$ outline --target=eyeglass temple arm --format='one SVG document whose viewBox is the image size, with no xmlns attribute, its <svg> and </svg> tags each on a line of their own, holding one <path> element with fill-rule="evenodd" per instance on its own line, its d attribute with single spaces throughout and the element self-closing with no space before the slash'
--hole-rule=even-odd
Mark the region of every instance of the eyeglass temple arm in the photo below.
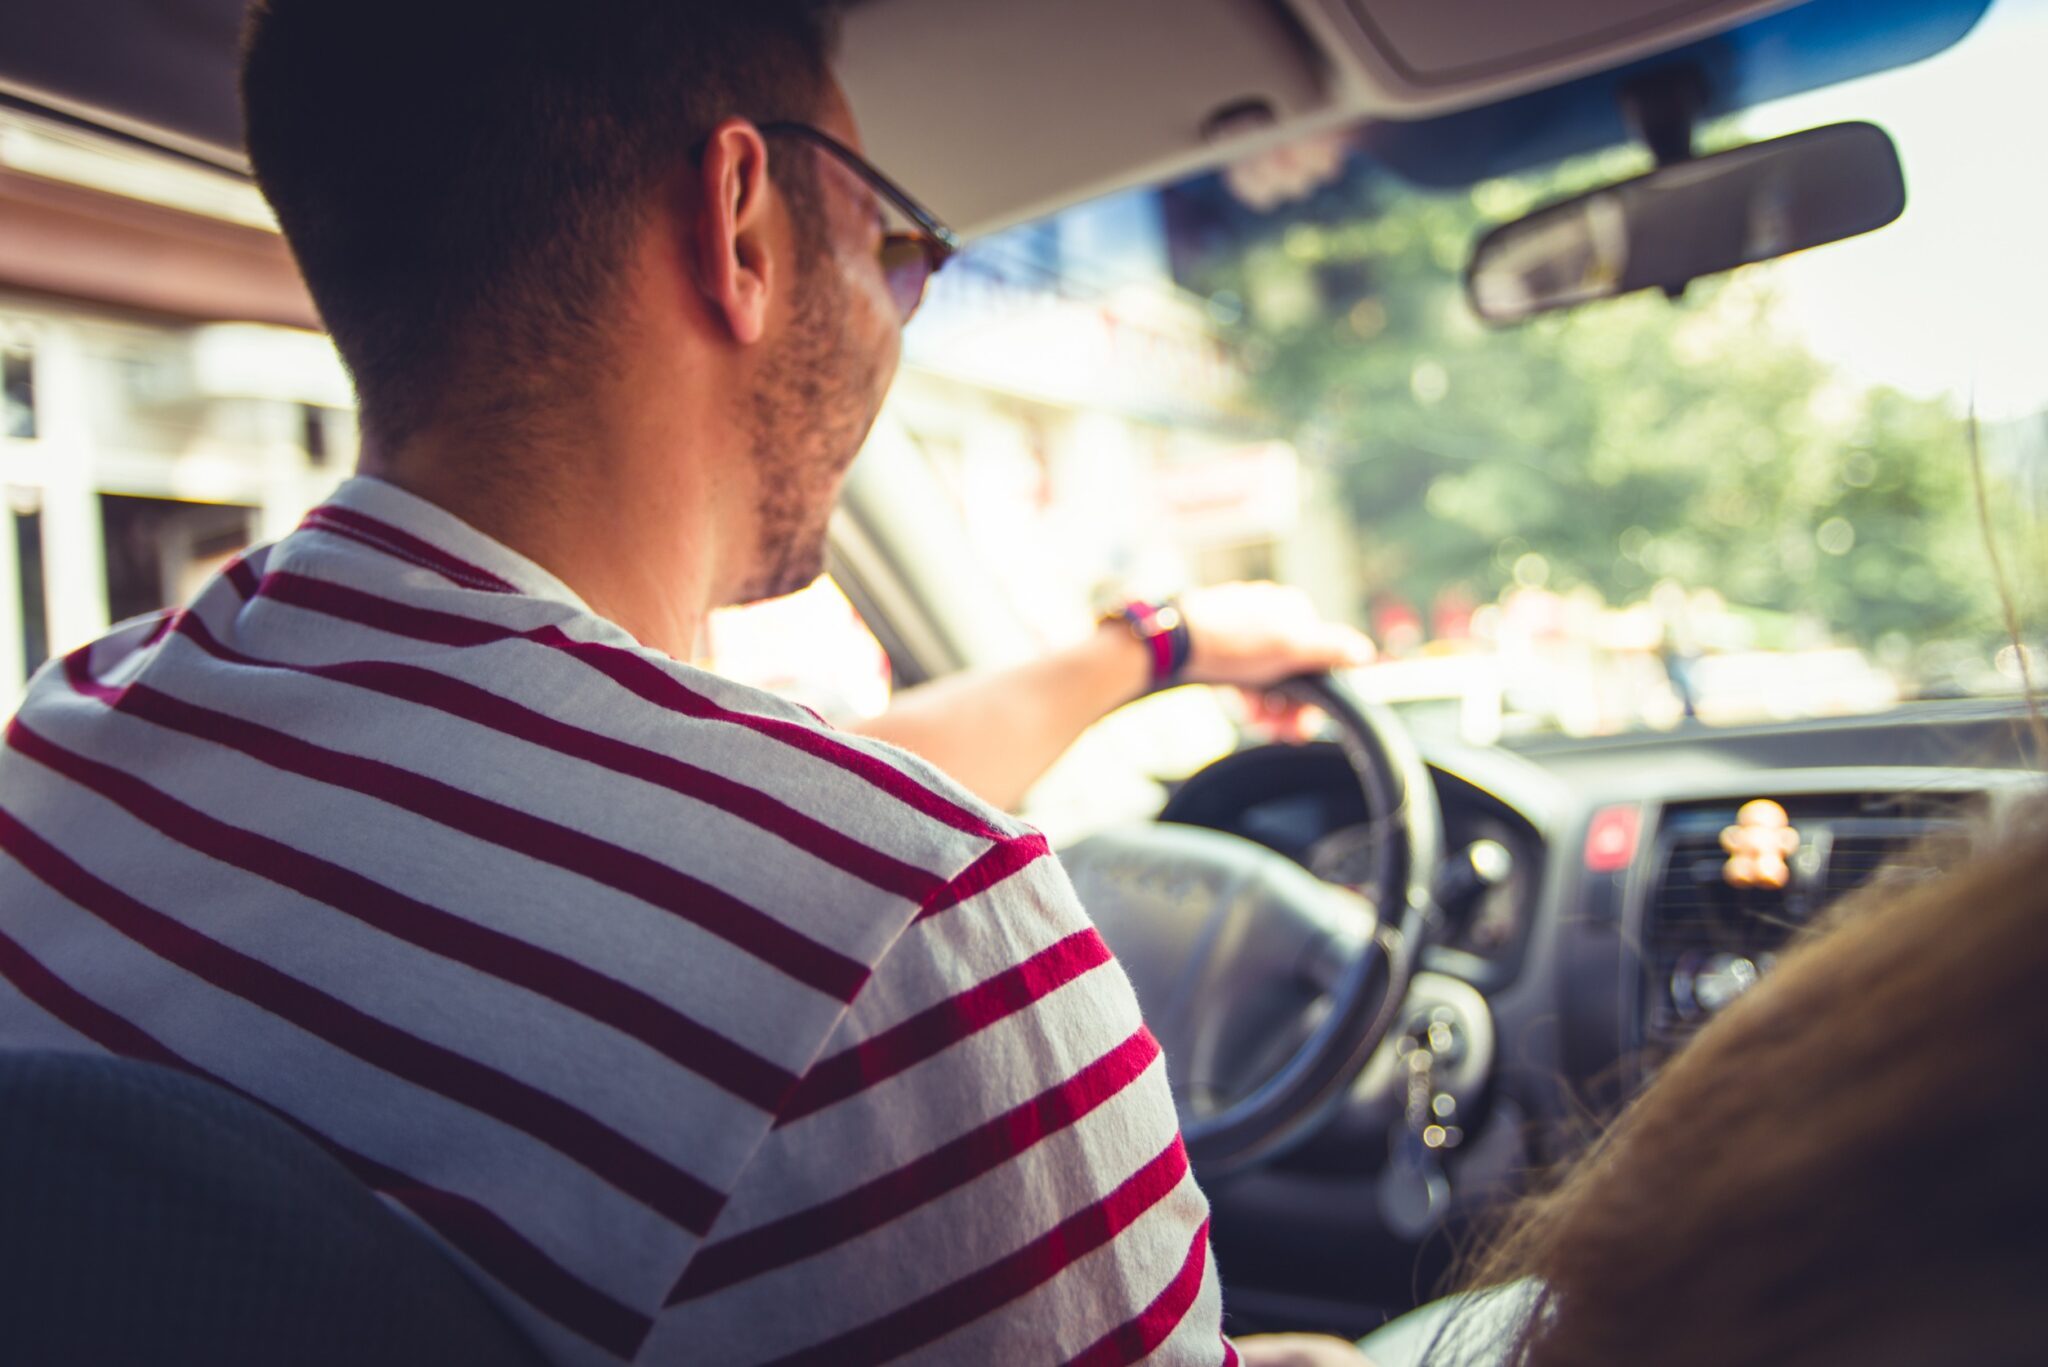
<svg viewBox="0 0 2048 1367">
<path fill-rule="evenodd" d="M 827 152 L 906 215 L 926 236 L 937 250 L 937 261 L 942 262 L 960 250 L 959 237 L 931 212 L 858 154 L 830 134 L 807 124 L 784 121 L 759 125 L 759 132 L 796 136 Z"/>
</svg>

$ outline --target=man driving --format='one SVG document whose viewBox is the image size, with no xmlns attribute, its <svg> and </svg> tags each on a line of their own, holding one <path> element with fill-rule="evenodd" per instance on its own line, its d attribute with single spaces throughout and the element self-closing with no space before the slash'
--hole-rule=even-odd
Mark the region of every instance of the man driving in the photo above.
<svg viewBox="0 0 2048 1367">
<path fill-rule="evenodd" d="M 1058 658 L 911 698 L 872 729 L 924 759 L 683 664 L 710 609 L 791 592 L 820 574 L 829 509 L 897 368 L 901 328 L 950 245 L 942 227 L 864 161 L 818 13 L 796 2 L 267 0 L 252 12 L 243 85 L 250 157 L 359 392 L 362 470 L 288 538 L 238 560 L 183 610 L 123 627 L 39 675 L 0 755 L 0 1047 L 106 1050 L 187 1070 L 286 1115 L 448 1250 L 553 1362 L 1219 1362 L 1239 1359 L 1224 1337 L 1204 1199 L 1190 1175 L 1156 1042 L 1042 837 L 1000 811 L 1093 719 L 1165 681 L 1262 684 L 1363 659 L 1364 641 L 1269 586 L 1191 594 L 1176 614 L 1140 607 Z M 1359 1360 L 1340 1344 L 1247 1340 L 1245 1361 Z"/>
</svg>

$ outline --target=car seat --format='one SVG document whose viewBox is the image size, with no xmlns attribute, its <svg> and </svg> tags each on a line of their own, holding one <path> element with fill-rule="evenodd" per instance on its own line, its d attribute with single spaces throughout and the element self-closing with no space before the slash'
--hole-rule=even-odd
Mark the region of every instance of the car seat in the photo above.
<svg viewBox="0 0 2048 1367">
<path fill-rule="evenodd" d="M 95 1054 L 0 1052 L 0 1357 L 50 1367 L 178 1364 L 427 1367 L 539 1364 L 539 1356 L 452 1261 L 312 1142 L 266 1111 L 205 1082 L 152 1065 Z"/>
</svg>

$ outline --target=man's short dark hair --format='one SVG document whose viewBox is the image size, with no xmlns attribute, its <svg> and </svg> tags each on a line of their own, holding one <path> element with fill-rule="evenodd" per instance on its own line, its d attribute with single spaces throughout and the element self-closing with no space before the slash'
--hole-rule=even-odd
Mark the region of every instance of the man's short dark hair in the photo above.
<svg viewBox="0 0 2048 1367">
<path fill-rule="evenodd" d="M 831 13 L 815 0 L 257 0 L 251 8 L 242 75 L 248 151 L 332 336 L 353 373 L 368 429 L 394 441 L 440 413 L 457 387 L 490 412 L 581 374 L 613 304 L 628 248 L 664 178 L 688 162 L 717 122 L 736 115 L 762 121 L 815 118 L 830 75 Z M 801 203 L 809 190 L 777 166 L 778 183 Z"/>
</svg>

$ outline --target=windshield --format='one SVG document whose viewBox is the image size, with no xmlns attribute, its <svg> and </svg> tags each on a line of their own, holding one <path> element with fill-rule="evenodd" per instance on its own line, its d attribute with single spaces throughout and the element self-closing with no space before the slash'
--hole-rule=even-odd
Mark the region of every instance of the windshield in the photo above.
<svg viewBox="0 0 2048 1367">
<path fill-rule="evenodd" d="M 1374 692 L 1478 740 L 1854 714 L 1917 700 L 2015 692 L 2032 659 L 2015 645 L 1994 566 L 2002 565 L 2023 621 L 2036 594 L 2038 478 L 2048 451 L 2048 372 L 2037 340 L 2048 292 L 2036 241 L 2048 196 L 2026 148 L 2045 117 L 2038 73 L 2048 64 L 2048 5 L 2004 0 L 1961 45 L 1925 63 L 1752 110 L 1701 132 L 1703 151 L 1849 119 L 1876 122 L 1896 139 L 1912 195 L 1904 219 L 1879 233 L 1692 286 L 1681 302 L 1644 294 L 1497 331 L 1478 324 L 1462 294 L 1471 245 L 1487 228 L 1557 198 L 1649 169 L 1648 153 L 1626 148 L 1445 194 L 1416 190 L 1373 164 L 1369 131 L 1322 136 L 1198 180 L 1100 202 L 980 242 L 939 285 L 912 333 L 896 408 L 1024 615 L 1050 637 L 1072 631 L 1102 598 L 1237 578 L 1285 578 L 1374 634 L 1389 662 L 1370 672 Z M 965 420 L 934 397 L 948 382 L 1000 373 L 1010 406 Z"/>
</svg>

